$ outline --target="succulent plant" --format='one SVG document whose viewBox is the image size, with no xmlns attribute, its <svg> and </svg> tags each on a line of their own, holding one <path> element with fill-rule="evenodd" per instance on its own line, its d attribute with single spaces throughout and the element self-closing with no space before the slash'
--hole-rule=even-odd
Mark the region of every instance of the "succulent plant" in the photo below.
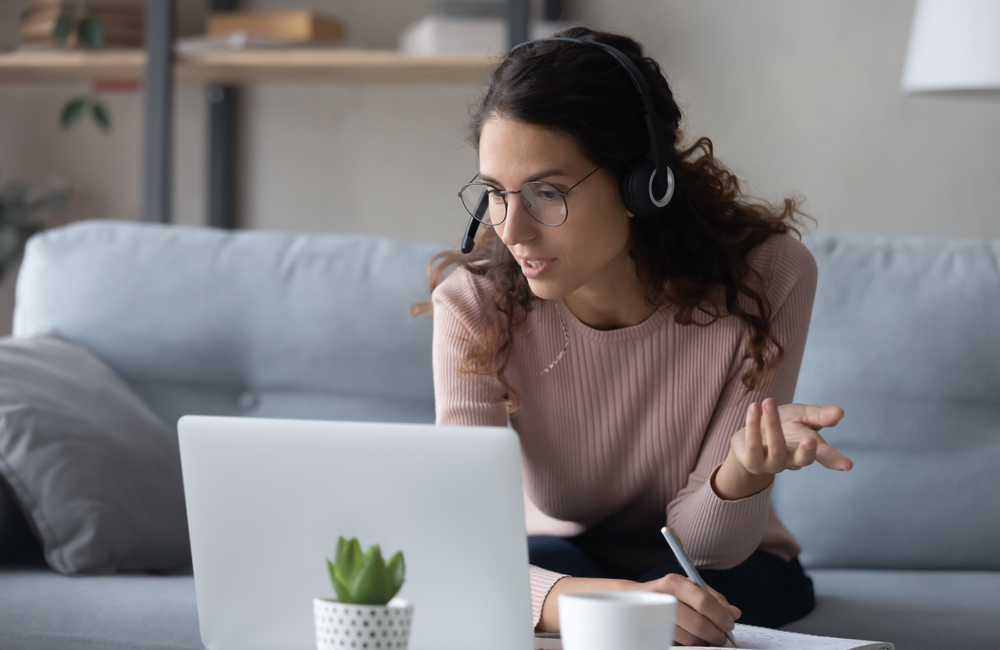
<svg viewBox="0 0 1000 650">
<path fill-rule="evenodd" d="M 383 559 L 379 545 L 374 545 L 362 554 L 360 543 L 355 537 L 350 540 L 340 537 L 337 545 L 335 562 L 326 560 L 331 580 L 339 601 L 343 603 L 377 605 L 385 605 L 397 594 L 405 579 L 405 565 L 402 553 L 398 551 L 387 563 Z"/>
</svg>

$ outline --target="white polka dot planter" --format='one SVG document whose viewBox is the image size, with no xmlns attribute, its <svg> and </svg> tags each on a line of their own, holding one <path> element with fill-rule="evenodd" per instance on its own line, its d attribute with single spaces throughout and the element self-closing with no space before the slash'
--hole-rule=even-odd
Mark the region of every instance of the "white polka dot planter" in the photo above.
<svg viewBox="0 0 1000 650">
<path fill-rule="evenodd" d="M 314 602 L 317 650 L 406 650 L 413 613 L 413 603 L 396 597 L 386 605 L 369 605 L 343 604 L 336 600 L 316 598 Z"/>
</svg>

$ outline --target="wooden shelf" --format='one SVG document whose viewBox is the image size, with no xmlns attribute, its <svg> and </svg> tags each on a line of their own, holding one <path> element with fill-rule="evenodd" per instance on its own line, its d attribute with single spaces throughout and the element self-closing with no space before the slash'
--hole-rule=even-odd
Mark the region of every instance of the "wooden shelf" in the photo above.
<svg viewBox="0 0 1000 650">
<path fill-rule="evenodd" d="M 175 65 L 176 80 L 184 81 L 238 83 L 265 80 L 337 80 L 383 82 L 484 82 L 495 62 L 485 55 L 411 55 L 392 50 L 380 50 L 300 48 L 296 49 L 266 49 L 206 52 L 177 58 Z M 37 82 L 142 79 L 145 69 L 146 54 L 140 48 L 91 52 L 69 51 L 23 51 L 0 53 L 0 81 Z"/>
<path fill-rule="evenodd" d="M 7 52 L 0 54 L 0 81 L 27 81 L 32 82 L 89 80 L 97 78 L 106 79 L 138 79 L 142 77 L 145 63 L 145 53 L 141 50 L 112 50 L 90 53 L 71 51 L 62 52 L 34 51 Z"/>
</svg>

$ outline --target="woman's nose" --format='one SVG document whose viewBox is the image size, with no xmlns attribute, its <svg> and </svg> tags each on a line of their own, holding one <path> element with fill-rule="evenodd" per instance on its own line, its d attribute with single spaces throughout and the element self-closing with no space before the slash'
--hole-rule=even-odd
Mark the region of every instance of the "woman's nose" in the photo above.
<svg viewBox="0 0 1000 650">
<path fill-rule="evenodd" d="M 537 223 L 524 206 L 521 194 L 508 195 L 506 220 L 497 228 L 501 229 L 498 234 L 505 245 L 510 246 L 532 239 L 536 235 L 535 224 Z"/>
</svg>

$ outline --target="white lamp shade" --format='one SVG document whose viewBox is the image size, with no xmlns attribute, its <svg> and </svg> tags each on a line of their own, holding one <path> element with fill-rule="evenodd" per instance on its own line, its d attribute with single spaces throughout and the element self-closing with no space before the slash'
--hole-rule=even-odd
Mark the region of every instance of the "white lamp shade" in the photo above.
<svg viewBox="0 0 1000 650">
<path fill-rule="evenodd" d="M 902 80 L 902 89 L 907 92 L 945 92 L 995 94 L 1000 93 L 1000 0 L 917 0 Z"/>
</svg>

